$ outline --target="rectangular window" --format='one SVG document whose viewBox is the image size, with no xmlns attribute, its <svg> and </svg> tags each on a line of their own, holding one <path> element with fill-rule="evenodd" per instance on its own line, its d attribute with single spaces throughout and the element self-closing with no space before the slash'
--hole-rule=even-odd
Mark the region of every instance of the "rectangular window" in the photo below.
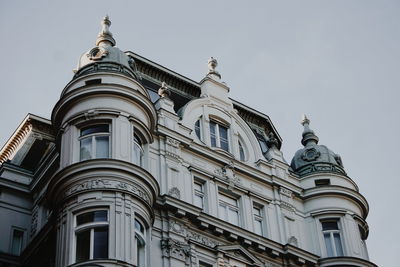
<svg viewBox="0 0 400 267">
<path fill-rule="evenodd" d="M 11 254 L 16 255 L 20 255 L 22 251 L 22 247 L 23 241 L 24 232 L 20 230 L 14 229 L 12 233 L 12 239 L 11 250 Z"/>
<path fill-rule="evenodd" d="M 194 188 L 193 200 L 193 204 L 203 209 L 204 207 L 204 184 L 198 181 L 195 181 L 193 186 Z"/>
<path fill-rule="evenodd" d="M 222 125 L 212 121 L 210 123 L 210 132 L 211 146 L 214 147 L 218 147 L 228 152 L 229 152 L 228 130 L 228 128 Z"/>
<path fill-rule="evenodd" d="M 75 229 L 76 243 L 76 262 L 79 262 L 91 259 L 101 259 L 108 258 L 108 234 L 109 230 L 108 223 L 108 214 L 107 210 L 98 210 L 94 211 L 83 213 L 76 216 L 76 225 Z"/>
<path fill-rule="evenodd" d="M 263 208 L 262 206 L 253 204 L 253 216 L 254 232 L 259 235 L 263 235 L 264 233 L 264 229 L 263 231 L 264 226 L 263 219 Z"/>
<path fill-rule="evenodd" d="M 109 124 L 98 124 L 100 125 L 89 126 L 81 129 L 81 132 L 79 140 L 80 142 L 80 160 L 86 160 L 96 158 L 109 158 L 110 150 L 109 152 L 110 135 Z"/>
<path fill-rule="evenodd" d="M 337 220 L 335 221 L 321 221 L 323 234 L 327 255 L 327 257 L 336 257 L 343 256 L 343 250 L 341 241 L 339 225 Z"/>
<path fill-rule="evenodd" d="M 219 198 L 219 215 L 221 219 L 226 221 L 232 224 L 239 225 L 239 211 L 238 200 L 229 196 L 220 193 Z"/>
</svg>

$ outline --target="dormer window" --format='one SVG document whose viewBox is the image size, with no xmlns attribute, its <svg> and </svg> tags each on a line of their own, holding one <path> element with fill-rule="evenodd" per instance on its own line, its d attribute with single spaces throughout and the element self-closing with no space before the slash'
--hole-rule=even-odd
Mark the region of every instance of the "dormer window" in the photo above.
<svg viewBox="0 0 400 267">
<path fill-rule="evenodd" d="M 109 144 L 110 135 L 109 124 L 99 124 L 97 125 L 92 125 L 81 129 L 80 138 L 79 137 L 80 145 L 80 161 L 91 159 L 100 158 L 109 158 L 110 150 Z"/>
<path fill-rule="evenodd" d="M 229 152 L 228 132 L 228 128 L 224 126 L 213 121 L 210 121 L 210 132 L 211 146 L 214 147 L 218 147 L 228 152 Z"/>
</svg>

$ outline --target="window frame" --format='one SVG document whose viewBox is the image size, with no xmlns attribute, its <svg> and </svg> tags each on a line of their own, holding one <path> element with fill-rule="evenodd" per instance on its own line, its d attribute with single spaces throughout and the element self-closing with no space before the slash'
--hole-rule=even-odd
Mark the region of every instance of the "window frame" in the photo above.
<svg viewBox="0 0 400 267">
<path fill-rule="evenodd" d="M 111 158 L 111 124 L 110 122 L 97 122 L 99 123 L 94 123 L 86 125 L 79 127 L 79 134 L 78 138 L 79 148 L 79 162 L 94 159 L 107 159 Z M 103 137 L 105 136 L 109 137 L 108 138 L 108 153 L 107 157 L 97 157 L 97 142 L 96 137 Z M 82 141 L 87 139 L 90 140 L 90 158 L 83 158 L 82 155 Z M 90 133 L 88 134 L 82 135 L 82 131 L 101 125 L 107 125 L 108 127 L 108 132 L 103 131 Z"/>
<path fill-rule="evenodd" d="M 240 198 L 220 191 L 218 191 L 218 217 L 223 220 L 237 226 L 241 226 L 241 220 L 240 215 L 241 217 L 241 211 L 240 204 L 239 202 Z M 234 211 L 237 215 L 237 223 L 231 221 L 230 219 L 230 215 L 229 211 Z M 234 205 L 223 199 L 223 198 L 235 201 L 236 205 Z M 222 207 L 224 210 L 224 214 L 222 214 L 221 209 Z"/>
<path fill-rule="evenodd" d="M 264 205 L 257 203 L 253 201 L 252 204 L 252 215 L 253 225 L 253 229 L 255 233 L 261 236 L 266 236 L 265 219 L 265 209 Z M 255 227 L 256 223 L 260 223 L 260 227 L 261 233 L 257 233 L 256 226 Z M 255 210 L 259 210 L 259 214 L 257 214 L 256 215 Z"/>
<path fill-rule="evenodd" d="M 209 131 L 210 137 L 210 143 L 211 147 L 216 147 L 221 149 L 229 153 L 230 153 L 230 129 L 229 125 L 220 122 L 216 120 L 211 119 L 209 124 L 210 126 L 210 133 Z M 222 148 L 221 137 L 221 132 L 220 128 L 222 128 L 226 129 L 226 138 L 222 138 L 226 140 L 227 149 Z M 212 125 L 216 125 L 214 127 L 215 131 L 213 134 L 212 129 Z M 213 139 L 215 139 L 215 145 L 213 145 Z"/>
<path fill-rule="evenodd" d="M 22 251 L 23 251 L 25 238 L 26 230 L 18 227 L 12 227 L 11 229 L 10 248 L 9 250 L 10 254 L 17 256 L 21 255 Z M 21 233 L 20 238 L 20 243 L 18 249 L 18 250 L 15 254 L 14 251 L 14 238 L 16 235 L 14 234 L 18 232 Z"/>
<path fill-rule="evenodd" d="M 133 245 L 134 252 L 133 250 L 134 258 L 134 265 L 138 267 L 146 267 L 147 265 L 147 258 L 148 254 L 147 243 L 148 245 L 147 238 L 147 230 L 146 225 L 142 222 L 144 221 L 136 216 L 135 215 L 134 222 L 134 247 Z M 143 249 L 141 252 L 139 249 L 139 245 L 138 247 L 139 241 L 143 243 L 142 249 Z M 139 224 L 143 230 L 138 229 L 137 224 Z"/>
<path fill-rule="evenodd" d="M 205 190 L 206 182 L 196 177 L 195 176 L 193 183 L 193 205 L 202 209 L 203 210 L 205 210 L 206 206 L 206 194 Z M 195 199 L 197 197 L 202 200 L 201 201 L 202 205 L 201 206 L 197 205 Z M 197 190 L 195 186 L 195 185 L 199 185 L 201 188 L 201 190 Z"/>
<path fill-rule="evenodd" d="M 132 163 L 138 166 L 143 167 L 144 165 L 144 150 L 142 138 L 141 139 L 140 135 L 136 134 L 134 130 L 132 145 Z M 136 161 L 136 149 L 140 150 L 139 151 L 139 162 Z"/>
<path fill-rule="evenodd" d="M 341 228 L 340 219 L 334 218 L 329 218 L 331 219 L 326 219 L 320 220 L 322 237 L 326 254 L 326 257 L 339 257 L 344 256 L 344 243 L 342 239 L 342 233 Z M 327 223 L 334 223 L 332 222 L 336 223 L 336 228 L 338 229 L 330 229 L 324 230 L 324 224 Z M 335 240 L 335 235 L 339 237 L 340 251 L 339 249 L 336 245 Z M 327 245 L 327 242 L 326 235 L 329 235 L 328 239 L 330 243 L 330 247 L 333 251 L 330 251 Z"/>
<path fill-rule="evenodd" d="M 86 209 L 78 212 L 74 214 L 73 220 L 73 234 L 74 240 L 73 245 L 74 243 L 73 252 L 73 262 L 77 263 L 91 260 L 100 259 L 107 259 L 110 255 L 110 212 L 108 208 L 102 207 L 92 209 Z M 102 228 L 107 228 L 107 257 L 103 258 L 95 258 L 94 254 L 95 246 L 94 248 L 95 239 L 94 235 L 95 229 L 100 229 Z M 78 243 L 77 245 L 78 239 L 78 235 L 85 232 L 89 230 L 89 257 L 86 259 L 77 259 L 78 253 L 77 255 Z M 82 215 L 91 213 L 98 211 L 106 211 L 107 216 L 107 220 L 103 221 L 97 221 L 85 222 L 78 225 L 78 217 Z"/>
</svg>

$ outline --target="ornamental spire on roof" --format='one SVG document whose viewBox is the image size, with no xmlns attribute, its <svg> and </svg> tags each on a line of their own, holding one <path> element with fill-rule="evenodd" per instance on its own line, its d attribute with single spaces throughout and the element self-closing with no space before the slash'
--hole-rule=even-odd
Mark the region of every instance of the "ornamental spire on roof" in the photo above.
<svg viewBox="0 0 400 267">
<path fill-rule="evenodd" d="M 303 116 L 301 123 L 304 127 L 304 130 L 302 134 L 302 138 L 301 143 L 305 146 L 309 144 L 318 144 L 319 138 L 315 135 L 314 131 L 309 128 L 310 121 L 304 113 Z"/>
<path fill-rule="evenodd" d="M 108 43 L 112 46 L 115 46 L 116 42 L 114 38 L 113 39 L 112 34 L 109 29 L 111 22 L 109 19 L 108 15 L 106 15 L 101 22 L 102 28 L 97 37 L 96 42 L 96 46 L 98 46 L 102 43 Z"/>
</svg>

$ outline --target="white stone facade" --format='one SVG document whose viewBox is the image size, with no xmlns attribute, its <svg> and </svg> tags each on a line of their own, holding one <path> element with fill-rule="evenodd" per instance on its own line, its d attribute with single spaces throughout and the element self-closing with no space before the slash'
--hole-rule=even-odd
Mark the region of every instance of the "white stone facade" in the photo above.
<svg viewBox="0 0 400 267">
<path fill-rule="evenodd" d="M 200 83 L 195 82 L 131 52 L 123 52 L 115 47 L 115 41 L 109 31 L 110 21 L 105 17 L 95 48 L 82 55 L 76 74 L 63 91 L 53 110 L 51 121 L 29 114 L 0 152 L 0 213 L 1 217 L 0 266 L 136 266 L 140 267 L 229 266 L 377 266 L 369 261 L 365 241 L 369 232 L 366 220 L 369 207 L 357 186 L 345 173 L 339 156 L 317 144 L 319 140 L 309 128 L 307 118 L 303 135 L 304 149 L 297 153 L 291 166 L 286 163 L 280 150 L 282 142 L 269 117 L 229 98 L 229 88 L 222 82 L 214 59 L 209 61 L 209 73 Z"/>
</svg>

